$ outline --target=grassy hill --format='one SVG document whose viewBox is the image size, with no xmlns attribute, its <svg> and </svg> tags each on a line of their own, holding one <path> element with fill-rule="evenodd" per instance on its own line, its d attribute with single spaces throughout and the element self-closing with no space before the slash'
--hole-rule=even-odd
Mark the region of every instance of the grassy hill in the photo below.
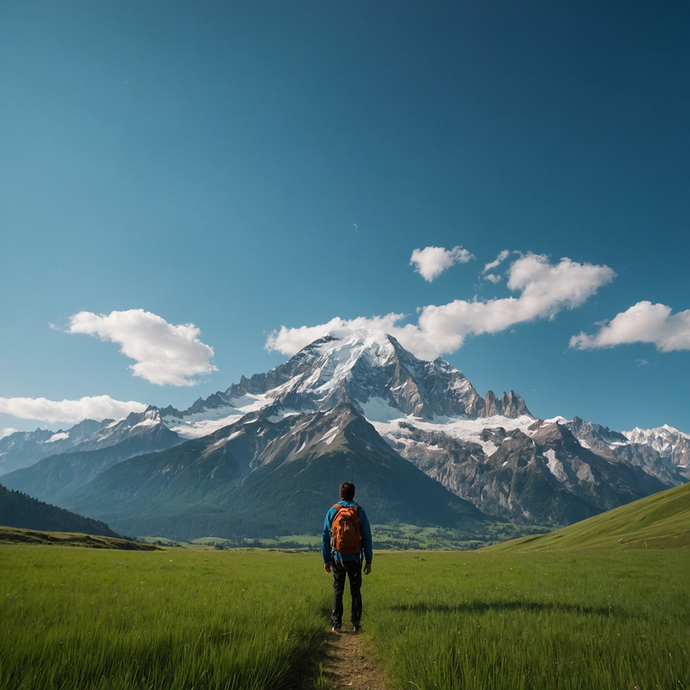
<svg viewBox="0 0 690 690">
<path fill-rule="evenodd" d="M 623 549 L 690 549 L 690 484 L 685 484 L 639 500 L 548 534 L 526 537 L 490 547 L 491 550 L 514 550 L 525 551 L 558 550 L 592 548 Z"/>
<path fill-rule="evenodd" d="M 125 539 L 105 536 L 68 532 L 52 532 L 0 526 L 0 544 L 13 544 L 22 543 L 38 545 L 49 545 L 78 546 L 94 548 L 129 550 L 140 550 L 149 551 L 158 549 L 154 545 L 138 543 Z"/>
<path fill-rule="evenodd" d="M 0 484 L 0 525 L 17 528 L 47 531 L 75 532 L 87 534 L 113 537 L 117 538 L 121 536 L 110 529 L 106 523 L 86 517 L 38 500 L 21 492 L 7 489 Z"/>
</svg>

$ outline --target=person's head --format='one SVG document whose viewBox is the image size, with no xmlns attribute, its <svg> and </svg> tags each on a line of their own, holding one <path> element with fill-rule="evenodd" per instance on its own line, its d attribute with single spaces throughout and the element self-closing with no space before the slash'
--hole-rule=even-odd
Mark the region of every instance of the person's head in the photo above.
<svg viewBox="0 0 690 690">
<path fill-rule="evenodd" d="M 354 497 L 355 493 L 355 486 L 350 482 L 344 482 L 340 485 L 339 492 L 341 500 L 352 501 Z"/>
</svg>

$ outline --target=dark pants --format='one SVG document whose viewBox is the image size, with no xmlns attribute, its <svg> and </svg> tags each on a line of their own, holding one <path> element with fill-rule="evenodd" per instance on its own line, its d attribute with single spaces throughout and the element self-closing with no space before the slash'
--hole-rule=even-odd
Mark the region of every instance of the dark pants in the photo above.
<svg viewBox="0 0 690 690">
<path fill-rule="evenodd" d="M 350 582 L 351 604 L 351 623 L 355 628 L 360 626 L 362 607 L 362 602 L 360 589 L 362 580 L 362 564 L 355 561 L 331 562 L 334 584 L 334 589 L 332 601 L 332 613 L 331 618 L 333 627 L 341 627 L 343 612 L 343 595 L 347 577 Z"/>
</svg>

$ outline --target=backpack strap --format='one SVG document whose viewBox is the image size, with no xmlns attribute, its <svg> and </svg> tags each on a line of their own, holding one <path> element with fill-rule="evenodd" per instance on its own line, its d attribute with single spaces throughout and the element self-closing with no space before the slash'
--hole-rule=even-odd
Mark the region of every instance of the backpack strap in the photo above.
<svg viewBox="0 0 690 690">
<path fill-rule="evenodd" d="M 346 506 L 343 506 L 338 503 L 337 503 L 332 506 L 332 509 L 335 509 L 337 513 L 340 509 L 341 509 L 345 507 Z M 348 506 L 356 509 L 359 507 L 357 503 L 355 502 L 352 506 Z"/>
</svg>

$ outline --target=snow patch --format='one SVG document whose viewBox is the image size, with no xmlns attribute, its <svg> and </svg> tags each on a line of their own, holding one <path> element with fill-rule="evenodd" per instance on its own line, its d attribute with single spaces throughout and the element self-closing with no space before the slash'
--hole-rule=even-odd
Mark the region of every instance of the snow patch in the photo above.
<svg viewBox="0 0 690 690">
<path fill-rule="evenodd" d="M 380 435 L 394 444 L 399 442 L 406 443 L 405 437 L 411 432 L 404 425 L 411 426 L 422 431 L 447 435 L 462 442 L 479 444 L 487 457 L 498 449 L 493 441 L 485 441 L 480 437 L 485 429 L 502 428 L 508 432 L 517 429 L 530 436 L 529 427 L 535 422 L 534 418 L 524 415 L 516 419 L 507 418 L 499 415 L 487 418 L 473 419 L 446 417 L 435 417 L 433 421 L 424 421 L 411 415 L 405 416 L 397 410 L 397 417 L 392 419 L 385 419 L 386 408 L 374 404 L 372 418 L 365 410 L 365 416 Z M 381 416 L 376 419 L 377 413 Z"/>
<path fill-rule="evenodd" d="M 325 443 L 325 445 L 330 445 L 335 439 L 340 431 L 340 426 L 335 426 L 331 429 L 322 437 L 321 442 Z"/>
<path fill-rule="evenodd" d="M 132 427 L 132 429 L 140 428 L 157 426 L 161 421 L 157 418 L 146 418 Z"/>
<path fill-rule="evenodd" d="M 61 432 L 53 434 L 49 439 L 48 439 L 44 442 L 47 443 L 52 443 L 57 441 L 64 440 L 69 438 L 69 433 L 65 432 Z"/>
<path fill-rule="evenodd" d="M 568 420 L 562 416 L 559 415 L 552 418 L 546 419 L 544 421 L 544 425 L 552 424 L 553 423 L 558 423 L 562 425 L 564 425 L 568 424 L 571 420 Z"/>
<path fill-rule="evenodd" d="M 544 453 L 548 461 L 548 468 L 558 481 L 562 483 L 567 480 L 567 475 L 560 460 L 558 460 L 554 449 L 549 449 Z"/>
<path fill-rule="evenodd" d="M 243 414 L 237 414 L 214 420 L 201 420 L 189 423 L 185 423 L 169 426 L 170 430 L 178 434 L 181 438 L 188 439 L 200 438 L 215 432 L 238 421 L 242 418 Z"/>
<path fill-rule="evenodd" d="M 265 395 L 255 395 L 247 394 L 233 400 L 234 404 L 178 417 L 168 416 L 163 419 L 164 424 L 171 430 L 178 434 L 181 438 L 190 439 L 200 438 L 232 424 L 238 421 L 247 414 L 261 409 L 273 403 L 273 400 Z"/>
<path fill-rule="evenodd" d="M 304 413 L 298 411 L 285 409 L 287 410 L 282 410 L 272 415 L 267 418 L 271 423 L 277 423 L 288 417 L 299 415 Z"/>
<path fill-rule="evenodd" d="M 359 404 L 366 419 L 371 422 L 380 422 L 387 423 L 398 419 L 405 418 L 405 414 L 390 404 L 390 402 L 380 397 L 372 396 L 365 403 Z"/>
<path fill-rule="evenodd" d="M 211 445 L 206 449 L 206 453 L 215 450 L 228 443 L 234 439 L 240 436 L 245 431 L 242 429 L 235 432 L 228 437 L 227 438 L 223 438 L 217 441 Z"/>
<path fill-rule="evenodd" d="M 496 446 L 492 441 L 482 442 L 484 454 L 487 458 L 491 456 L 500 446 Z"/>
</svg>

